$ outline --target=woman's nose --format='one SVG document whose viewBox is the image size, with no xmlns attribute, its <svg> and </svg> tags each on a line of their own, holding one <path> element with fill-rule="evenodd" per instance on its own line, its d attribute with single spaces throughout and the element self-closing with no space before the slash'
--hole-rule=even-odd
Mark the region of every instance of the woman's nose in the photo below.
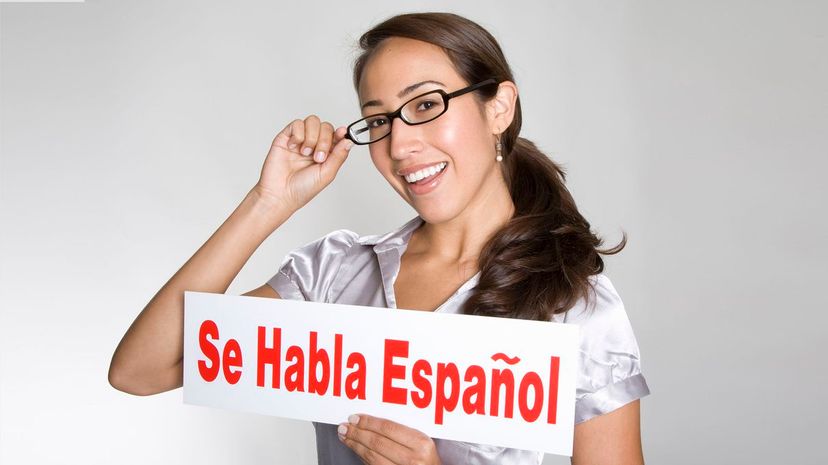
<svg viewBox="0 0 828 465">
<path fill-rule="evenodd" d="M 395 118 L 392 123 L 392 130 L 388 137 L 391 139 L 390 144 L 390 154 L 393 159 L 402 159 L 407 158 L 410 154 L 421 150 L 422 146 L 420 139 L 420 128 L 417 126 L 411 126 L 407 124 L 399 118 Z"/>
</svg>

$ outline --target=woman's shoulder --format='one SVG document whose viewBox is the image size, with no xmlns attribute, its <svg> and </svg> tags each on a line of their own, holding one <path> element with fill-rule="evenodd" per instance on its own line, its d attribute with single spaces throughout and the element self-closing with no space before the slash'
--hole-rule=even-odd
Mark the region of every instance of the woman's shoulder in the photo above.
<svg viewBox="0 0 828 465">
<path fill-rule="evenodd" d="M 349 229 L 336 229 L 312 241 L 304 246 L 319 250 L 321 252 L 328 252 L 337 253 L 345 251 L 350 248 L 359 243 L 360 235 Z"/>
<path fill-rule="evenodd" d="M 353 231 L 346 229 L 335 230 L 302 245 L 294 249 L 287 254 L 274 275 L 267 281 L 283 298 L 297 300 L 320 301 L 325 296 L 329 287 L 359 236 Z"/>
<path fill-rule="evenodd" d="M 579 325 L 581 336 L 581 350 L 585 352 L 594 358 L 602 360 L 616 354 L 622 353 L 632 357 L 638 358 L 638 344 L 625 305 L 610 278 L 604 274 L 590 275 L 590 294 L 588 299 L 580 299 L 571 309 L 560 315 L 556 315 L 556 321 L 566 323 Z"/>
<path fill-rule="evenodd" d="M 347 268 L 362 269 L 361 265 L 372 261 L 381 250 L 378 246 L 392 247 L 403 244 L 405 232 L 416 224 L 413 219 L 402 228 L 387 234 L 363 236 L 350 229 L 336 229 L 290 251 L 285 257 L 278 270 L 268 282 L 283 298 L 323 302 L 329 300 L 329 294 L 335 281 L 343 277 L 341 271 Z"/>
<path fill-rule="evenodd" d="M 327 257 L 344 255 L 348 255 L 354 247 L 360 245 L 362 237 L 357 233 L 349 229 L 337 229 L 318 237 L 295 248 L 287 254 L 285 261 L 299 259 L 311 261 L 323 260 Z"/>
<path fill-rule="evenodd" d="M 609 277 L 602 273 L 589 276 L 588 299 L 581 298 L 568 310 L 561 314 L 555 315 L 557 321 L 582 325 L 587 325 L 591 327 L 598 326 L 605 324 L 629 321 L 624 304 L 618 292 Z"/>
<path fill-rule="evenodd" d="M 613 410 L 631 401 L 649 395 L 649 389 L 643 375 L 638 344 L 624 304 L 610 278 L 603 274 L 590 276 L 591 294 L 589 301 L 580 300 L 575 306 L 565 313 L 563 322 L 580 325 L 580 368 L 576 386 L 576 424 Z"/>
<path fill-rule="evenodd" d="M 416 229 L 423 221 L 418 215 L 402 225 L 390 231 L 380 234 L 361 235 L 351 229 L 337 229 L 306 244 L 298 249 L 306 252 L 315 252 L 321 254 L 343 252 L 358 248 L 360 250 L 371 251 L 371 249 L 380 252 L 389 248 L 400 247 L 405 244 L 412 231 Z"/>
</svg>

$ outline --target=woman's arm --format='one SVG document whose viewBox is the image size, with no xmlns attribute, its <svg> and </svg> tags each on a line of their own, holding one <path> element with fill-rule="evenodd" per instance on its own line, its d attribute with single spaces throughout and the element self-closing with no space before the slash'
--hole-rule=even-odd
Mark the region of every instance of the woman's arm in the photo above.
<svg viewBox="0 0 828 465">
<path fill-rule="evenodd" d="M 572 465 L 640 465 L 644 463 L 640 433 L 640 400 L 635 400 L 611 412 L 575 425 Z"/>
<path fill-rule="evenodd" d="M 137 317 L 121 340 L 112 358 L 108 377 L 111 385 L 121 391 L 137 395 L 149 395 L 171 390 L 182 386 L 183 326 L 184 290 L 218 293 L 224 293 L 260 244 L 293 213 L 270 201 L 254 188 L 231 215 L 208 240 L 169 280 L 156 294 Z"/>
<path fill-rule="evenodd" d="M 346 127 L 335 130 L 330 123 L 321 121 L 315 114 L 303 120 L 294 120 L 276 136 L 265 160 L 259 181 L 230 216 L 197 252 L 163 286 L 140 313 L 121 340 L 112 358 L 109 373 L 109 383 L 118 390 L 138 395 L 148 395 L 167 391 L 182 386 L 184 290 L 224 294 L 236 276 L 262 242 L 294 213 L 330 184 L 346 158 L 353 143 L 344 138 Z M 246 294 L 277 297 L 277 293 L 265 285 Z M 328 154 L 317 159 L 304 155 L 302 151 Z"/>
</svg>

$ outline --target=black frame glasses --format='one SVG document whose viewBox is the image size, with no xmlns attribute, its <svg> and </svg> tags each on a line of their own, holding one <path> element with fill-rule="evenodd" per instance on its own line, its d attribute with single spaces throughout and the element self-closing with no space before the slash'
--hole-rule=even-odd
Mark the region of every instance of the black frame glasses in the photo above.
<svg viewBox="0 0 828 465">
<path fill-rule="evenodd" d="M 448 93 L 441 89 L 436 89 L 416 96 L 402 104 L 398 109 L 393 112 L 387 113 L 379 113 L 367 116 L 350 124 L 347 128 L 346 136 L 345 137 L 357 145 L 368 145 L 379 141 L 391 134 L 391 129 L 394 118 L 398 117 L 405 123 L 412 126 L 426 123 L 432 121 L 445 113 L 448 109 L 449 100 L 453 98 L 473 91 L 488 85 L 498 84 L 497 80 L 492 77 L 483 81 L 452 92 Z M 442 97 L 443 103 L 443 107 L 441 112 L 422 121 L 412 122 L 406 119 L 406 116 L 402 112 L 405 107 L 411 102 L 422 98 L 431 94 L 438 94 Z M 358 141 L 360 133 L 371 130 L 366 121 L 374 119 L 381 116 L 385 116 L 387 120 L 386 124 L 388 128 L 388 132 L 384 135 L 376 139 L 365 142 Z"/>
</svg>

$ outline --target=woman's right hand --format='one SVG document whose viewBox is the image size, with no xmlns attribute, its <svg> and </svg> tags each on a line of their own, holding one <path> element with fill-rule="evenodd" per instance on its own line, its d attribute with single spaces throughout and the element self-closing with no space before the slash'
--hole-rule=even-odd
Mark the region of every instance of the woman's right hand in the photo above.
<svg viewBox="0 0 828 465">
<path fill-rule="evenodd" d="M 296 119 L 283 129 L 274 139 L 263 166 L 260 178 L 255 188 L 263 195 L 275 200 L 293 212 L 301 208 L 329 184 L 333 181 L 353 145 L 351 141 L 345 138 L 346 128 L 342 127 L 336 129 L 328 122 L 323 122 L 315 115 L 311 115 L 303 120 Z"/>
</svg>

